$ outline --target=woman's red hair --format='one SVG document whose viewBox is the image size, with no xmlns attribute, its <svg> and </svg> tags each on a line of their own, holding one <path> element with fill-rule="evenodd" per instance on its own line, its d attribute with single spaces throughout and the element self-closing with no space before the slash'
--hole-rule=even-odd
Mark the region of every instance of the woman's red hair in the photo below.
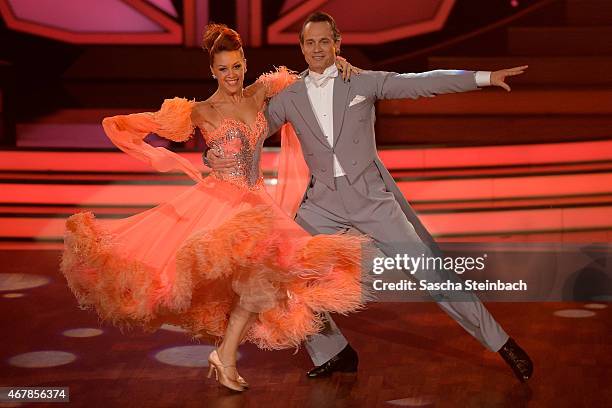
<svg viewBox="0 0 612 408">
<path fill-rule="evenodd" d="M 234 30 L 223 24 L 212 23 L 207 25 L 203 37 L 202 46 L 209 54 L 210 65 L 212 65 L 214 57 L 214 54 L 224 51 L 233 51 L 240 50 L 242 53 L 242 41 L 240 35 Z"/>
</svg>

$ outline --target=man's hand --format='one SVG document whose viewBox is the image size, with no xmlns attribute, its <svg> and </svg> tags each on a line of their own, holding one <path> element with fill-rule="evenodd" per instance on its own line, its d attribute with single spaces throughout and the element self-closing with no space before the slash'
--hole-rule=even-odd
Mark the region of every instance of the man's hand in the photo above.
<svg viewBox="0 0 612 408">
<path fill-rule="evenodd" d="M 237 163 L 235 157 L 224 158 L 217 156 L 214 152 L 214 148 L 207 151 L 206 157 L 212 169 L 217 172 L 224 172 L 230 169 L 235 167 Z"/>
<path fill-rule="evenodd" d="M 491 73 L 490 82 L 492 86 L 498 86 L 503 88 L 510 93 L 511 89 L 505 82 L 506 77 L 519 75 L 523 74 L 528 67 L 527 65 L 523 66 L 517 67 L 495 71 Z"/>
</svg>

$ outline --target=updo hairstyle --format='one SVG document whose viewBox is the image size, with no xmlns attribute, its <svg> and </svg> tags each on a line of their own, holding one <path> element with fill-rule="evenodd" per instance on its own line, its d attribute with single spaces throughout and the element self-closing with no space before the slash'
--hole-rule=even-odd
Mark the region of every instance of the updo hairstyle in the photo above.
<svg viewBox="0 0 612 408">
<path fill-rule="evenodd" d="M 202 42 L 202 48 L 209 53 L 209 57 L 210 65 L 213 66 L 214 55 L 222 51 L 234 51 L 239 50 L 244 58 L 242 46 L 242 41 L 240 35 L 234 30 L 223 24 L 210 23 L 206 26 Z"/>
</svg>

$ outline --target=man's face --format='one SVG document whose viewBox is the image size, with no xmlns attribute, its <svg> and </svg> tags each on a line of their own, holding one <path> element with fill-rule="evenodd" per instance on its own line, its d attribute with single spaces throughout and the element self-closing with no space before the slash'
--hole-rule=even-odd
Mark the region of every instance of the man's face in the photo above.
<svg viewBox="0 0 612 408">
<path fill-rule="evenodd" d="M 302 52 L 308 65 L 310 70 L 321 73 L 328 67 L 335 63 L 336 54 L 340 51 L 340 41 L 334 41 L 332 29 L 328 22 L 308 22 L 304 28 L 303 37 L 303 43 L 300 44 Z"/>
</svg>

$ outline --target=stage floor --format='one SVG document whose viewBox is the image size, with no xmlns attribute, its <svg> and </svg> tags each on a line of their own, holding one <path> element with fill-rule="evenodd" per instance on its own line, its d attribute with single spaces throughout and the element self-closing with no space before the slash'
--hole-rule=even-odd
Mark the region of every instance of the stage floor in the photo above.
<svg viewBox="0 0 612 408">
<path fill-rule="evenodd" d="M 337 322 L 361 357 L 357 375 L 338 375 L 328 379 L 310 380 L 305 375 L 311 364 L 304 349 L 267 352 L 250 345 L 241 346 L 240 371 L 253 387 L 243 394 L 232 394 L 206 378 L 206 357 L 211 348 L 209 344 L 198 344 L 171 325 L 150 335 L 135 331 L 125 335 L 115 328 L 99 324 L 94 312 L 79 310 L 58 269 L 60 252 L 56 250 L 0 251 L 0 332 L 2 336 L 0 352 L 0 386 L 70 387 L 70 406 L 97 407 L 129 406 L 134 407 L 390 407 L 597 407 L 612 406 L 612 311 L 609 303 L 488 303 L 488 307 L 505 329 L 530 353 L 535 365 L 534 375 L 528 384 L 520 384 L 496 353 L 488 352 L 433 303 L 375 303 L 364 311 L 347 317 L 339 315 Z M 25 405 L 0 402 L 0 407 Z M 28 406 L 63 406 L 58 404 L 32 404 Z"/>
</svg>

